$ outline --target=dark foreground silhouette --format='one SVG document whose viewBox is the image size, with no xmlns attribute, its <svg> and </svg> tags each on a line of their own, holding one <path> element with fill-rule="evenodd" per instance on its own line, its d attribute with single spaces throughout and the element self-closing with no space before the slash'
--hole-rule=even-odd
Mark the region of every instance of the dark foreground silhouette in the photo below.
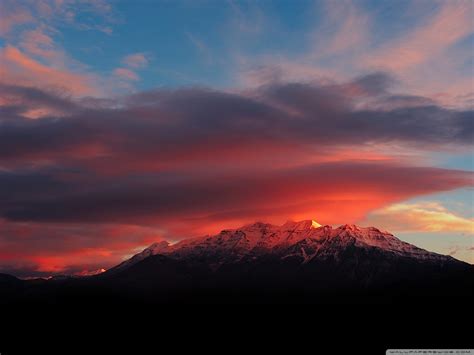
<svg viewBox="0 0 474 355">
<path fill-rule="evenodd" d="M 32 345 L 50 354 L 56 343 L 44 342 L 44 333 L 67 331 L 60 324 L 84 324 L 80 331 L 99 334 L 105 329 L 130 340 L 137 331 L 132 353 L 146 353 L 149 346 L 154 349 L 157 337 L 163 341 L 178 337 L 178 345 L 183 341 L 183 332 L 189 330 L 185 338 L 194 344 L 208 344 L 201 351 L 209 352 L 217 340 L 227 339 L 235 349 L 251 341 L 253 351 L 263 342 L 263 352 L 286 350 L 291 353 L 306 351 L 300 346 L 312 345 L 314 353 L 333 354 L 357 352 L 384 354 L 387 348 L 467 348 L 473 346 L 467 323 L 472 319 L 474 292 L 474 267 L 451 257 L 428 252 L 399 240 L 389 233 L 372 228 L 360 228 L 355 226 L 317 227 L 307 223 L 278 227 L 258 223 L 235 230 L 223 231 L 216 236 L 199 238 L 174 245 L 154 245 L 121 264 L 99 275 L 88 277 L 56 277 L 51 279 L 21 280 L 9 275 L 0 274 L 0 303 L 5 336 L 41 334 L 41 341 Z M 11 349 L 17 350 L 32 343 L 14 341 Z M 319 351 L 329 345 L 333 350 Z M 240 352 L 248 352 L 249 347 L 243 347 Z"/>
</svg>

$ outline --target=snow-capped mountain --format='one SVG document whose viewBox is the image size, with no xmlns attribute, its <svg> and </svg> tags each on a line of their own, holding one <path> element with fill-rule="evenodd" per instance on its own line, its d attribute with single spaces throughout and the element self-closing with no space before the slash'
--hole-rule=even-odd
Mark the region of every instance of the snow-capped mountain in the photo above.
<svg viewBox="0 0 474 355">
<path fill-rule="evenodd" d="M 232 229 L 226 229 L 215 235 L 188 239 L 172 244 L 165 242 L 155 243 L 117 266 L 97 275 L 84 277 L 44 280 L 40 282 L 26 281 L 0 275 L 0 301 L 16 302 L 20 300 L 53 300 L 68 303 L 71 297 L 77 302 L 87 301 L 95 304 L 99 298 L 107 303 L 111 300 L 136 300 L 154 303 L 222 303 L 266 303 L 270 302 L 315 303 L 384 303 L 401 302 L 408 305 L 415 298 L 425 303 L 429 299 L 436 306 L 437 300 L 450 298 L 456 302 L 470 303 L 473 288 L 474 272 L 473 266 L 450 257 L 430 252 L 400 240 L 390 233 L 371 227 L 365 228 L 347 224 L 335 228 L 310 221 L 288 222 L 280 226 L 259 222 Z"/>
<path fill-rule="evenodd" d="M 166 241 L 160 241 L 162 242 L 157 242 L 144 249 L 143 251 L 139 253 L 134 255 L 134 256 L 115 267 L 115 270 L 124 269 L 137 263 L 141 261 L 150 256 L 156 255 L 164 252 L 169 247 L 169 243 Z"/>
<path fill-rule="evenodd" d="M 336 228 L 327 225 L 322 226 L 313 220 L 307 220 L 296 222 L 290 221 L 280 226 L 258 222 L 235 229 L 223 230 L 217 235 L 187 239 L 172 245 L 167 242 L 155 243 L 121 264 L 112 270 L 121 270 L 131 266 L 151 256 L 158 255 L 164 255 L 177 260 L 198 260 L 208 263 L 214 270 L 224 264 L 249 261 L 264 257 L 275 257 L 283 260 L 290 258 L 301 263 L 307 263 L 313 260 L 322 260 L 333 257 L 350 248 L 354 248 L 367 251 L 383 253 L 388 256 L 443 263 L 456 261 L 451 257 L 430 252 L 400 240 L 392 234 L 373 227 L 362 227 L 347 224 Z"/>
</svg>

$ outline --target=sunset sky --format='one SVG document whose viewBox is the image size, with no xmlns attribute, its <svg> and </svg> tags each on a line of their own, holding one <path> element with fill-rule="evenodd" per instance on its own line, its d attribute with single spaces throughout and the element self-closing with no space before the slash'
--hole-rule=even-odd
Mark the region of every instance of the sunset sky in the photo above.
<svg viewBox="0 0 474 355">
<path fill-rule="evenodd" d="M 473 119 L 474 87 L 474 1 L 433 1 L 210 1 L 0 0 L 0 272 L 26 277 L 68 273 L 84 274 L 112 266 L 154 242 L 164 240 L 175 241 L 259 221 L 282 224 L 288 220 L 313 219 L 324 225 L 356 224 L 376 226 L 418 246 L 474 263 Z"/>
</svg>

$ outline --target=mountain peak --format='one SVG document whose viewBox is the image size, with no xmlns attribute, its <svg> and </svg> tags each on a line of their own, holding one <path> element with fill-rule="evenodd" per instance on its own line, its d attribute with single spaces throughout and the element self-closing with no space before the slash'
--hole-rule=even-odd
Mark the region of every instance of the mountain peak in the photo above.
<svg viewBox="0 0 474 355">
<path fill-rule="evenodd" d="M 354 224 L 344 224 L 339 227 L 339 229 L 345 230 L 356 231 L 360 231 L 361 229 L 362 228 Z"/>
<path fill-rule="evenodd" d="M 388 258 L 398 257 L 427 262 L 446 262 L 450 261 L 449 257 L 432 253 L 400 240 L 391 234 L 372 227 L 360 227 L 353 224 L 345 224 L 335 228 L 328 226 L 322 226 L 314 220 L 304 220 L 302 221 L 289 221 L 280 226 L 259 222 L 254 223 L 235 229 L 223 230 L 219 234 L 183 240 L 175 244 L 170 245 L 166 242 L 155 243 L 138 254 L 114 268 L 117 271 L 135 264 L 148 257 L 160 254 L 178 260 L 208 260 L 211 268 L 218 268 L 225 263 L 229 265 L 247 260 L 255 260 L 268 257 L 284 260 L 299 260 L 302 264 L 327 260 L 331 255 L 336 256 L 342 252 L 348 250 L 378 255 L 383 252 Z"/>
<path fill-rule="evenodd" d="M 315 229 L 321 227 L 321 225 L 315 221 L 313 220 L 305 220 L 301 221 L 297 221 L 299 222 L 291 221 L 287 221 L 282 227 L 282 228 L 296 230 L 302 230 Z"/>
<path fill-rule="evenodd" d="M 258 221 L 257 222 L 251 223 L 244 226 L 239 229 L 250 229 L 248 228 L 255 229 L 262 229 L 270 227 L 272 227 L 272 225 L 270 224 Z"/>
<path fill-rule="evenodd" d="M 162 241 L 160 242 L 156 242 L 152 244 L 143 251 L 147 251 L 146 250 L 153 252 L 151 253 L 158 253 L 166 249 L 170 246 L 170 243 L 167 241 Z"/>
</svg>

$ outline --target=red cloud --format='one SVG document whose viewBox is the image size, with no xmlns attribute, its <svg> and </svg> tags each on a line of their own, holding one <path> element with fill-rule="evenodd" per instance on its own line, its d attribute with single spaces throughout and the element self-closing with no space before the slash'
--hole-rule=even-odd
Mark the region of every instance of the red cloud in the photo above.
<svg viewBox="0 0 474 355">
<path fill-rule="evenodd" d="M 88 225 L 84 224 L 57 224 L 13 223 L 6 221 L 0 221 L 0 268 L 4 271 L 9 270 L 18 276 L 48 276 L 52 274 L 71 273 L 77 273 L 82 274 L 115 265 L 137 248 L 143 247 L 161 239 L 161 231 L 155 228 L 118 224 L 113 225 L 105 224 Z"/>
<path fill-rule="evenodd" d="M 397 158 L 401 146 L 415 148 L 419 153 L 445 150 L 454 146 L 463 149 L 472 145 L 472 112 L 448 110 L 419 99 L 394 97 L 388 93 L 389 78 L 381 72 L 345 84 L 324 86 L 297 84 L 281 84 L 269 86 L 250 93 L 232 93 L 203 89 L 162 90 L 140 93 L 115 100 L 74 100 L 30 87 L 2 85 L 2 96 L 8 98 L 1 106 L 0 149 L 0 216 L 6 220 L 0 232 L 1 269 L 16 273 L 79 272 L 107 267 L 121 260 L 137 246 L 143 246 L 161 238 L 180 238 L 214 232 L 257 220 L 282 223 L 289 219 L 315 218 L 322 224 L 352 223 L 362 219 L 368 212 L 411 197 L 472 186 L 472 172 L 415 166 L 416 161 L 407 162 Z M 360 97 L 397 102 L 395 106 L 360 110 L 353 102 Z M 45 107 L 49 109 L 50 115 L 33 120 L 24 116 L 26 111 Z M 137 234 L 124 225 L 140 226 Z M 381 154 L 379 148 L 390 146 Z"/>
</svg>

